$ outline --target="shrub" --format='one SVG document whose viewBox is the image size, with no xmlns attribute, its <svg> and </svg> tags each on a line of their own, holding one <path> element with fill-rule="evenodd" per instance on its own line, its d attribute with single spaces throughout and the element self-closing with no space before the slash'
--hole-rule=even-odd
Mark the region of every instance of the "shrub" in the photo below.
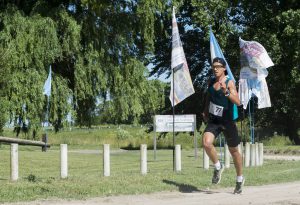
<svg viewBox="0 0 300 205">
<path fill-rule="evenodd" d="M 266 139 L 262 141 L 265 146 L 282 146 L 293 145 L 292 141 L 290 141 L 289 137 L 277 135 L 274 135 L 274 136 L 268 139 Z"/>
</svg>

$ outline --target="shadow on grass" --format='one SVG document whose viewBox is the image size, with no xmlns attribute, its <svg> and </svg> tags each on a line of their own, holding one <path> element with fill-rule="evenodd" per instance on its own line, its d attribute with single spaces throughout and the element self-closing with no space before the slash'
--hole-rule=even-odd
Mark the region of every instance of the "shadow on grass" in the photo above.
<svg viewBox="0 0 300 205">
<path fill-rule="evenodd" d="M 120 149 L 129 150 L 140 150 L 140 146 L 136 145 L 132 145 L 131 143 L 127 146 L 121 146 Z M 168 145 L 166 146 L 161 146 L 157 147 L 157 150 L 173 150 L 173 146 Z M 147 150 L 154 150 L 153 145 L 152 147 L 151 145 L 147 147 Z"/>
<path fill-rule="evenodd" d="M 164 179 L 163 182 L 167 184 L 176 186 L 178 187 L 180 192 L 185 193 L 191 193 L 198 192 L 202 193 L 211 194 L 217 193 L 219 192 L 208 190 L 203 190 L 199 189 L 196 187 L 192 185 L 179 183 L 173 181 L 167 180 Z"/>
</svg>

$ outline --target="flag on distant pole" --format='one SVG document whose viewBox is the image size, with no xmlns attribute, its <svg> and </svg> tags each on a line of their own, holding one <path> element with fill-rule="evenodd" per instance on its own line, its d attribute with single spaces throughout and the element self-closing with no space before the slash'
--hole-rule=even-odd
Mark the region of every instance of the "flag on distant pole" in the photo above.
<svg viewBox="0 0 300 205">
<path fill-rule="evenodd" d="M 51 87 L 52 73 L 51 66 L 50 64 L 48 77 L 44 84 L 43 90 L 43 94 L 47 96 L 47 104 L 46 117 L 45 121 L 47 122 L 47 126 L 49 126 L 49 106 L 51 91 Z M 45 128 L 45 133 L 42 138 L 42 141 L 46 143 L 45 144 L 42 148 L 42 151 L 47 151 L 48 136 L 47 131 Z"/>
<path fill-rule="evenodd" d="M 211 63 L 215 57 L 219 57 L 224 59 L 226 63 L 226 67 L 227 73 L 230 79 L 234 81 L 234 83 L 236 82 L 230 69 L 229 65 L 226 60 L 218 43 L 211 29 L 210 27 L 210 45 L 211 59 Z"/>
<path fill-rule="evenodd" d="M 195 92 L 194 89 L 186 59 L 180 38 L 176 19 L 175 15 L 175 11 L 173 7 L 172 22 L 172 52 L 171 63 L 172 75 L 174 79 L 171 82 L 171 89 L 169 98 L 173 107 L 191 95 Z M 173 95 L 174 92 L 174 97 Z"/>
<path fill-rule="evenodd" d="M 50 97 L 51 93 L 51 65 L 50 65 L 48 77 L 44 84 L 43 90 L 43 94 L 48 96 L 48 98 Z"/>
</svg>

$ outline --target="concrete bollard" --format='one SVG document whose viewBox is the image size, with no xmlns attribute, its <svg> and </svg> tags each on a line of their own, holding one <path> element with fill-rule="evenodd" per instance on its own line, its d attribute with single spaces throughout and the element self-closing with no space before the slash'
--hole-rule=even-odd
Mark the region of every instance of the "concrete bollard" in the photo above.
<svg viewBox="0 0 300 205">
<path fill-rule="evenodd" d="M 262 166 L 263 164 L 263 159 L 264 161 L 263 157 L 264 159 L 264 154 L 263 149 L 264 151 L 263 147 L 263 143 L 259 143 L 258 148 L 259 146 L 258 150 L 259 148 L 259 160 L 260 158 L 259 162 L 259 166 Z"/>
<path fill-rule="evenodd" d="M 230 154 L 229 149 L 227 144 L 225 144 L 225 168 L 230 168 Z"/>
<path fill-rule="evenodd" d="M 203 149 L 203 165 L 204 169 L 207 169 L 208 171 L 209 167 L 209 158 L 204 148 Z"/>
<path fill-rule="evenodd" d="M 256 166 L 256 157 L 255 148 L 255 144 L 251 144 L 250 147 L 250 164 L 251 168 L 252 166 Z"/>
<path fill-rule="evenodd" d="M 240 152 L 242 161 L 242 165 L 244 162 L 244 147 L 243 142 L 240 142 L 239 147 L 240 145 Z"/>
<path fill-rule="evenodd" d="M 17 181 L 19 176 L 18 171 L 18 144 L 13 143 L 12 145 L 11 143 L 11 181 Z"/>
<path fill-rule="evenodd" d="M 181 145 L 175 145 L 175 170 L 176 172 L 180 172 L 181 170 Z"/>
<path fill-rule="evenodd" d="M 259 160 L 260 162 L 259 155 L 259 149 L 257 141 L 255 144 L 255 165 L 258 166 L 259 166 Z"/>
<path fill-rule="evenodd" d="M 107 177 L 108 176 L 110 176 L 110 145 L 108 144 L 104 144 L 103 147 L 103 175 Z"/>
<path fill-rule="evenodd" d="M 241 155 L 242 154 L 241 145 L 242 144 L 238 144 L 238 151 Z"/>
<path fill-rule="evenodd" d="M 67 144 L 61 144 L 60 147 L 60 152 L 61 156 L 60 158 L 61 160 L 60 159 L 61 165 L 61 178 L 64 179 L 68 177 L 68 151 Z"/>
<path fill-rule="evenodd" d="M 147 145 L 145 144 L 141 144 L 140 147 L 141 157 L 140 161 L 141 159 L 140 166 L 141 174 L 144 175 L 148 174 L 147 173 Z"/>
<path fill-rule="evenodd" d="M 244 165 L 245 167 L 249 167 L 250 163 L 250 144 L 248 141 L 245 145 L 245 150 Z"/>
</svg>

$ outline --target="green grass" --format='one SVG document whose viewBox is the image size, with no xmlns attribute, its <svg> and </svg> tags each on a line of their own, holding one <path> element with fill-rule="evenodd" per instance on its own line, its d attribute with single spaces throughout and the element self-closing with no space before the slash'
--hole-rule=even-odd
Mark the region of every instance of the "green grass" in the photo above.
<svg viewBox="0 0 300 205">
<path fill-rule="evenodd" d="M 110 144 L 114 148 L 118 148 L 120 147 L 134 149 L 139 149 L 140 144 L 147 144 L 149 148 L 153 147 L 153 142 L 154 132 L 147 133 L 147 127 L 123 125 L 119 127 L 120 126 L 116 126 L 108 125 L 104 126 L 95 127 L 92 129 L 81 129 L 73 128 L 72 130 L 66 129 L 56 133 L 50 130 L 47 131 L 48 135 L 49 144 L 52 145 L 66 144 L 76 146 L 77 148 L 89 146 L 102 146 L 102 144 Z M 173 138 L 172 133 L 163 134 L 159 133 L 156 133 L 157 141 L 157 148 L 163 149 L 171 147 L 173 143 Z M 188 133 L 176 133 L 176 143 L 181 144 L 182 147 L 187 149 L 193 147 L 193 136 Z M 16 133 L 13 133 L 12 129 L 5 129 L 3 136 L 8 137 L 14 137 Z M 199 133 L 197 133 L 198 143 L 199 148 L 201 144 Z M 40 141 L 42 134 L 45 132 L 41 130 L 38 133 L 39 139 Z M 20 134 L 20 138 L 25 138 L 25 134 Z"/>
<path fill-rule="evenodd" d="M 264 143 L 264 145 L 269 146 L 288 146 L 294 144 L 290 141 L 289 137 L 285 136 L 282 136 L 276 135 L 272 137 L 261 141 L 263 142 L 261 143 Z"/>
<path fill-rule="evenodd" d="M 19 146 L 19 173 L 20 179 L 16 182 L 10 182 L 10 154 L 9 145 L 0 145 L 0 202 L 25 201 L 50 198 L 83 199 L 91 197 L 125 194 L 135 194 L 165 191 L 176 191 L 189 192 L 204 189 L 210 186 L 212 171 L 205 171 L 202 167 L 202 151 L 199 151 L 199 158 L 194 160 L 193 137 L 188 133 L 176 133 L 176 144 L 181 144 L 183 148 L 182 153 L 182 173 L 174 173 L 172 169 L 172 150 L 164 149 L 172 147 L 173 140 L 172 132 L 160 137 L 157 132 L 158 157 L 156 161 L 153 160 L 153 151 L 148 149 L 148 173 L 145 177 L 140 175 L 140 155 L 138 150 L 132 151 L 119 151 L 118 147 L 125 147 L 137 150 L 142 143 L 146 143 L 151 150 L 153 146 L 153 132 L 147 133 L 145 127 L 124 126 L 104 126 L 91 129 L 78 129 L 66 130 L 56 133 L 50 130 L 48 132 L 51 147 L 48 152 L 41 152 L 41 147 Z M 258 185 L 300 180 L 300 161 L 265 161 L 264 167 L 245 168 L 246 185 Z M 114 151 L 111 155 L 111 177 L 103 177 L 102 154 L 84 153 L 78 153 L 78 150 L 90 149 L 99 151 L 104 143 L 109 143 Z M 276 146 L 265 146 L 265 153 L 283 154 L 300 154 L 297 146 L 277 146 L 287 142 L 283 137 L 263 143 Z M 62 142 L 68 144 L 69 152 L 69 179 L 60 180 L 60 159 L 59 146 Z M 225 172 L 219 187 L 232 187 L 235 182 L 235 171 L 233 165 Z M 12 130 L 6 129 L 2 136 L 11 137 L 15 135 Z M 198 148 L 201 146 L 201 136 L 197 133 Z M 39 131 L 38 136 L 42 135 L 43 131 Z M 24 134 L 19 137 L 24 138 Z"/>
<path fill-rule="evenodd" d="M 148 173 L 145 177 L 140 174 L 140 155 L 139 151 L 128 151 L 112 150 L 111 157 L 111 177 L 103 177 L 103 173 L 102 154 L 96 153 L 85 154 L 74 152 L 77 146 L 69 146 L 69 179 L 60 180 L 60 157 L 59 148 L 55 146 L 46 152 L 41 152 L 40 148 L 24 146 L 19 146 L 19 175 L 20 179 L 16 182 L 10 182 L 10 148 L 7 144 L 0 147 L 0 203 L 4 202 L 25 201 L 40 199 L 54 198 L 73 199 L 83 199 L 91 197 L 127 194 L 132 194 L 149 193 L 163 191 L 173 191 L 190 192 L 205 189 L 210 185 L 212 173 L 212 169 L 205 171 L 202 167 L 202 151 L 199 151 L 199 155 L 198 159 L 194 159 L 194 150 L 190 149 L 182 149 L 182 173 L 174 173 L 172 169 L 172 150 L 157 150 L 157 160 L 153 161 L 153 151 L 148 150 Z M 296 161 L 272 161 L 265 160 L 265 164 L 261 167 L 247 168 L 243 171 L 246 178 L 246 186 L 295 181 L 300 179 L 300 162 Z M 230 169 L 225 170 L 221 184 L 217 187 L 233 187 L 235 182 L 235 171 L 232 164 Z M 101 146 L 81 146 L 80 149 L 101 149 Z"/>
</svg>

